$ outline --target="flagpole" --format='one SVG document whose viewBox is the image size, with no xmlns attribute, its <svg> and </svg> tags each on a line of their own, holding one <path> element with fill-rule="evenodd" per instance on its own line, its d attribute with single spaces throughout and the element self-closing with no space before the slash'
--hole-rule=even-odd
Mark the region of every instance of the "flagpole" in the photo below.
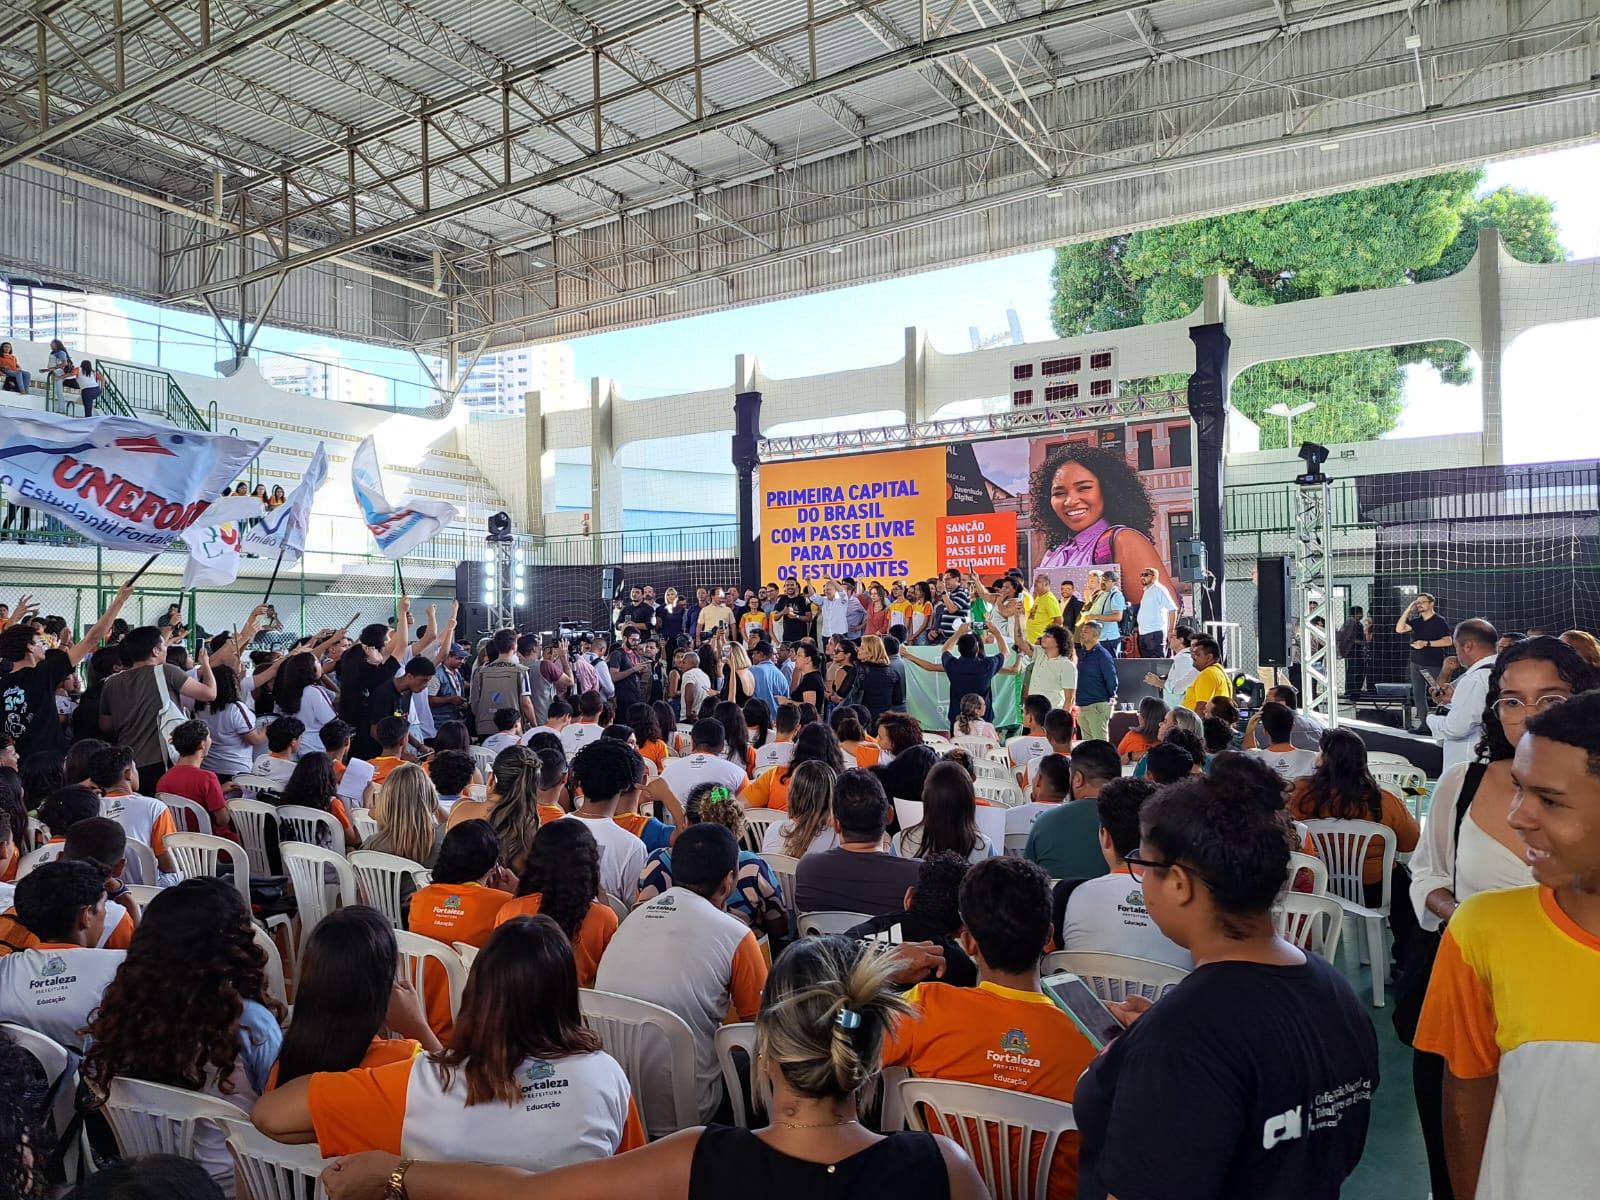
<svg viewBox="0 0 1600 1200">
<path fill-rule="evenodd" d="M 400 562 L 397 558 L 394 562 L 396 581 L 400 596 L 406 596 L 406 588 L 401 569 Z"/>
<path fill-rule="evenodd" d="M 152 566 L 159 556 L 159 553 L 150 555 L 147 559 L 127 582 L 130 587 Z"/>
<path fill-rule="evenodd" d="M 262 601 L 263 605 L 267 604 L 279 573 L 286 548 L 286 541 L 281 543 L 274 569 Z"/>
</svg>

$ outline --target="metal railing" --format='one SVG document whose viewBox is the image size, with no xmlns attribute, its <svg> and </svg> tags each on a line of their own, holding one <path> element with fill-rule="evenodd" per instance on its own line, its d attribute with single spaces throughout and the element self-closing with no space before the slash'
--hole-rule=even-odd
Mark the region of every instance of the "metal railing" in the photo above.
<svg viewBox="0 0 1600 1200">
<path fill-rule="evenodd" d="M 150 414 L 162 417 L 179 427 L 208 431 L 210 426 L 193 405 L 171 374 L 166 371 L 108 359 L 98 359 L 95 364 L 102 380 L 104 397 L 110 401 L 108 407 L 115 411 L 119 405 L 129 415 Z"/>
</svg>

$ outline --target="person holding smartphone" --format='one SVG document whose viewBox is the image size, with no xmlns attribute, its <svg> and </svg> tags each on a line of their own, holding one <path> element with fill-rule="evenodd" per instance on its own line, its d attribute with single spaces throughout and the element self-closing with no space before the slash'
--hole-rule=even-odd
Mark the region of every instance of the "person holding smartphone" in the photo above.
<svg viewBox="0 0 1600 1200">
<path fill-rule="evenodd" d="M 1413 726 L 1409 732 L 1428 735 L 1430 692 L 1441 674 L 1446 656 L 1454 644 L 1451 625 L 1438 614 L 1434 596 L 1424 592 L 1417 595 L 1400 615 L 1395 626 L 1396 634 L 1405 635 L 1409 640 L 1408 679 L 1413 691 Z"/>
<path fill-rule="evenodd" d="M 1195 970 L 1156 1003 L 1138 997 L 1110 1006 L 1129 1027 L 1087 1068 L 1072 1101 L 1081 1139 L 1079 1200 L 1138 1197 L 1150 1200 L 1269 1196 L 1332 1200 L 1362 1157 L 1379 1076 L 1377 1040 L 1367 1011 L 1336 967 L 1276 935 L 1271 911 L 1285 885 L 1294 835 L 1284 810 L 1283 783 L 1269 765 L 1226 751 L 1214 759 L 1209 777 L 1188 778 L 1163 788 L 1140 806 L 1141 844 L 1123 860 L 1140 885 L 1146 910 L 1160 931 L 1194 958 Z"/>
</svg>

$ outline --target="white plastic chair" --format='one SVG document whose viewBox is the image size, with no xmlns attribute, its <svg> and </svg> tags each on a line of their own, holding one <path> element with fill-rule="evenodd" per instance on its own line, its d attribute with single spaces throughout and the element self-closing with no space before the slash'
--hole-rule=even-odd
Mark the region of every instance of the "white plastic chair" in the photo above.
<svg viewBox="0 0 1600 1200">
<path fill-rule="evenodd" d="M 492 772 L 493 762 L 496 755 L 479 745 L 469 746 L 469 751 L 476 767 L 482 774 L 486 781 Z"/>
<path fill-rule="evenodd" d="M 176 833 L 165 838 L 165 849 L 172 856 L 176 870 L 186 878 L 216 876 L 220 874 L 220 861 L 225 858 L 231 867 L 233 881 L 243 898 L 247 909 L 250 904 L 249 858 L 240 844 L 213 835 L 196 833 Z"/>
<path fill-rule="evenodd" d="M 871 915 L 839 910 L 821 910 L 800 914 L 798 918 L 799 937 L 811 936 L 835 933 L 843 933 L 856 926 L 872 919 Z"/>
<path fill-rule="evenodd" d="M 463 966 L 467 968 L 469 975 L 472 966 L 479 952 L 479 948 L 465 942 L 456 941 L 450 944 L 461 959 Z"/>
<path fill-rule="evenodd" d="M 49 1037 L 23 1026 L 7 1022 L 0 1024 L 0 1029 L 33 1058 L 40 1068 L 50 1102 L 47 1117 L 47 1132 L 57 1137 L 71 1126 L 74 1117 L 79 1078 L 72 1053 Z M 85 1138 L 81 1137 L 67 1148 L 62 1164 L 67 1182 L 75 1182 L 81 1174 L 81 1165 L 92 1160 L 83 1154 Z"/>
<path fill-rule="evenodd" d="M 129 884 L 128 889 L 131 896 L 141 915 L 152 900 L 165 889 L 156 885 L 137 885 Z"/>
<path fill-rule="evenodd" d="M 800 859 L 790 856 L 774 852 L 761 854 L 760 857 L 768 864 L 777 880 L 786 903 L 792 912 L 794 904 L 796 872 Z"/>
<path fill-rule="evenodd" d="M 342 855 L 308 843 L 285 842 L 280 845 L 281 860 L 293 888 L 301 927 L 297 946 L 302 949 L 310 932 L 322 918 L 337 907 L 345 907 L 359 903 L 354 870 Z M 327 882 L 326 873 L 331 870 L 337 876 L 333 885 Z M 329 896 L 330 885 L 337 893 L 333 898 Z"/>
<path fill-rule="evenodd" d="M 431 876 L 427 868 L 413 860 L 383 852 L 359 850 L 350 853 L 347 860 L 354 871 L 361 902 L 380 910 L 397 931 L 405 928 L 409 898 L 403 885 L 408 879 L 416 890 L 427 886 Z"/>
<path fill-rule="evenodd" d="M 1086 951 L 1058 951 L 1045 956 L 1041 965 L 1041 974 L 1046 975 L 1067 970 L 1079 976 L 1103 1002 L 1119 1002 L 1137 994 L 1154 1002 L 1182 981 L 1190 972 L 1171 965 L 1128 955 Z"/>
<path fill-rule="evenodd" d="M 755 1124 L 756 1115 L 770 1110 L 771 1094 L 770 1080 L 756 1067 L 754 1023 L 740 1022 L 719 1026 L 714 1037 L 715 1048 L 726 1091 L 730 1099 L 735 1125 L 742 1128 L 760 1127 Z M 742 1078 L 739 1068 L 742 1054 L 745 1074 Z"/>
<path fill-rule="evenodd" d="M 364 845 L 379 833 L 379 826 L 376 819 L 369 810 L 362 808 L 351 809 L 349 815 L 351 823 Z"/>
<path fill-rule="evenodd" d="M 240 799 L 231 801 L 226 806 L 231 825 L 245 849 L 253 872 L 262 875 L 270 874 L 270 861 L 267 848 L 269 823 L 276 820 L 277 807 L 264 801 Z"/>
<path fill-rule="evenodd" d="M 744 829 L 740 841 L 741 849 L 756 853 L 760 853 L 767 827 L 788 819 L 788 812 L 770 809 L 756 808 L 744 810 Z"/>
<path fill-rule="evenodd" d="M 1014 775 L 1011 770 L 990 759 L 984 758 L 973 758 L 973 766 L 977 783 L 988 783 L 995 784 L 1014 783 Z"/>
<path fill-rule="evenodd" d="M 155 1154 L 168 1154 L 193 1159 L 198 1127 L 203 1123 L 212 1124 L 222 1131 L 226 1122 L 238 1122 L 243 1115 L 240 1109 L 221 1099 L 171 1086 L 119 1077 L 112 1081 L 103 1110 L 111 1126 L 122 1157 L 128 1159 Z"/>
<path fill-rule="evenodd" d="M 985 761 L 990 749 L 998 747 L 999 743 L 995 738 L 973 735 L 953 735 L 951 739 L 954 745 L 967 751 L 975 763 Z"/>
<path fill-rule="evenodd" d="M 459 1011 L 469 971 L 458 953 L 448 945 L 431 938 L 397 929 L 395 935 L 401 973 L 412 982 L 419 996 L 424 995 L 424 963 L 431 960 L 439 964 L 445 972 L 447 979 L 450 1015 L 453 1021 Z"/>
<path fill-rule="evenodd" d="M 327 1193 L 320 1183 L 321 1172 L 334 1160 L 321 1158 L 315 1143 L 304 1145 L 285 1145 L 263 1135 L 246 1119 L 237 1119 L 224 1123 L 227 1143 L 250 1200 L 326 1200 Z"/>
<path fill-rule="evenodd" d="M 254 941 L 263 951 L 267 960 L 265 972 L 267 991 L 287 1007 L 289 1000 L 286 978 L 281 952 L 269 931 L 258 922 L 252 921 L 252 930 Z"/>
<path fill-rule="evenodd" d="M 922 801 L 897 798 L 893 801 L 897 821 L 902 832 L 911 828 L 923 821 L 925 805 Z"/>
<path fill-rule="evenodd" d="M 274 797 L 280 793 L 284 784 L 271 776 L 246 774 L 234 776 L 230 781 L 230 786 L 238 787 L 244 794 L 246 798 L 257 799 L 263 796 Z"/>
<path fill-rule="evenodd" d="M 45 844 L 50 836 L 48 828 L 39 818 L 30 816 L 27 822 L 27 829 L 26 840 L 18 843 L 19 847 L 25 851 L 35 849 Z"/>
<path fill-rule="evenodd" d="M 125 856 L 139 879 L 153 881 L 157 880 L 160 876 L 158 860 L 150 846 L 143 842 L 130 837 L 125 841 Z"/>
<path fill-rule="evenodd" d="M 300 805 L 277 806 L 275 811 L 279 826 L 279 835 L 282 840 L 302 842 L 319 845 L 342 852 L 345 845 L 343 828 L 331 812 Z"/>
<path fill-rule="evenodd" d="M 1272 919 L 1277 933 L 1305 951 L 1319 954 L 1330 963 L 1334 962 L 1342 931 L 1344 910 L 1334 897 L 1288 892 L 1272 910 Z"/>
<path fill-rule="evenodd" d="M 1006 841 L 1007 819 L 1008 809 L 1001 807 L 981 805 L 975 809 L 975 823 L 979 831 L 985 835 L 997 853 L 1002 852 Z"/>
<path fill-rule="evenodd" d="M 604 901 L 618 917 L 619 924 L 630 916 L 631 910 L 624 900 L 607 892 L 603 896 Z"/>
<path fill-rule="evenodd" d="M 622 1065 L 646 1128 L 684 1129 L 700 1123 L 696 1093 L 696 1049 L 693 1031 L 680 1016 L 663 1007 L 629 997 L 592 989 L 580 989 L 580 1005 L 586 1025 L 600 1037 L 604 1050 Z M 658 1070 L 664 1059 L 667 1066 L 667 1079 L 652 1074 L 652 1067 Z"/>
<path fill-rule="evenodd" d="M 994 1200 L 1046 1200 L 1050 1170 L 1061 1135 L 1077 1129 L 1071 1104 L 1055 1100 L 981 1085 L 934 1079 L 915 1078 L 903 1081 L 899 1086 L 907 1123 L 914 1129 L 942 1134 L 959 1143 L 973 1160 Z M 1040 1150 L 1035 1170 L 1032 1150 L 1037 1143 Z"/>
<path fill-rule="evenodd" d="M 1346 914 L 1364 923 L 1366 934 L 1366 955 L 1370 963 L 1374 1007 L 1384 1007 L 1384 991 L 1388 965 L 1383 929 L 1390 912 L 1392 875 L 1397 847 L 1394 833 L 1386 826 L 1372 821 L 1322 819 L 1305 822 L 1321 859 L 1328 866 L 1328 895 L 1337 900 Z M 1364 905 L 1363 869 L 1369 846 L 1375 838 L 1382 843 L 1380 902 L 1374 909 Z"/>
<path fill-rule="evenodd" d="M 171 793 L 158 792 L 157 797 L 171 812 L 177 831 L 215 834 L 214 823 L 204 807 L 191 799 Z"/>
<path fill-rule="evenodd" d="M 1328 869 L 1326 864 L 1319 858 L 1297 852 L 1291 852 L 1287 876 L 1288 884 L 1291 888 L 1298 877 L 1304 872 L 1310 872 L 1312 877 L 1312 888 L 1311 895 L 1326 896 L 1328 892 Z"/>
<path fill-rule="evenodd" d="M 953 748 L 955 744 L 948 736 L 942 734 L 924 731 L 923 736 L 923 742 L 941 753 Z"/>
<path fill-rule="evenodd" d="M 41 864 L 58 860 L 64 849 L 64 841 L 47 844 L 26 854 L 19 860 L 14 879 L 18 883 Z"/>
<path fill-rule="evenodd" d="M 995 806 L 1012 809 L 1027 803 L 1027 799 L 1012 777 L 1001 779 L 988 779 L 980 776 L 974 785 L 975 794 Z"/>
</svg>

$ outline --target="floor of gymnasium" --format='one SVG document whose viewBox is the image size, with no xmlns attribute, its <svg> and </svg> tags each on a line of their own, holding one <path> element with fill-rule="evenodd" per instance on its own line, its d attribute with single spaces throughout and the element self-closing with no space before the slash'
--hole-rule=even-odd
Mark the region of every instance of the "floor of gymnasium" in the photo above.
<svg viewBox="0 0 1600 1200">
<path fill-rule="evenodd" d="M 1426 1159 L 1413 1097 L 1411 1078 L 1411 1050 L 1400 1042 L 1392 1022 L 1394 998 L 1392 988 L 1386 990 L 1384 1008 L 1370 1008 L 1369 968 L 1362 966 L 1353 968 L 1340 946 L 1340 965 L 1359 997 L 1366 1001 L 1378 1039 L 1380 1062 L 1380 1082 L 1374 1097 L 1371 1121 L 1364 1157 L 1345 1185 L 1340 1200 L 1426 1200 L 1430 1193 Z M 1345 935 L 1350 935 L 1353 926 L 1346 924 Z"/>
</svg>

